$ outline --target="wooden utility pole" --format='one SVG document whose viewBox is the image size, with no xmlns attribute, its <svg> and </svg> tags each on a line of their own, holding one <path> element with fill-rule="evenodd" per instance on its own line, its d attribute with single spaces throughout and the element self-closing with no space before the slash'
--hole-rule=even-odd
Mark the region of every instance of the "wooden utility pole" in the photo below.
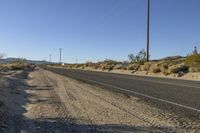
<svg viewBox="0 0 200 133">
<path fill-rule="evenodd" d="M 59 49 L 60 53 L 60 66 L 62 63 L 62 49 L 61 48 Z"/>
<path fill-rule="evenodd" d="M 50 53 L 49 58 L 49 64 L 51 64 L 51 59 L 52 55 Z"/>
<path fill-rule="evenodd" d="M 150 0 L 148 0 L 148 6 L 147 19 L 147 62 L 149 62 L 149 51 L 150 37 Z"/>
</svg>

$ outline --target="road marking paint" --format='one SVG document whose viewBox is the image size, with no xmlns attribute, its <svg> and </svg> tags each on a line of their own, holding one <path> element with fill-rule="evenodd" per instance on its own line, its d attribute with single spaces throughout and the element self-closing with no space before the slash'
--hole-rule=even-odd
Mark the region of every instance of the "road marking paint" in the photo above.
<svg viewBox="0 0 200 133">
<path fill-rule="evenodd" d="M 163 102 L 173 105 L 177 106 L 191 110 L 195 111 L 199 113 L 200 113 L 200 110 L 195 108 L 184 105 L 169 101 L 158 98 L 144 94 L 137 92 L 129 90 L 124 89 L 120 87 L 115 86 L 108 84 L 97 81 L 92 80 L 88 79 L 83 79 L 94 83 L 95 83 L 106 86 L 120 90 L 131 93 L 135 94 L 139 96 L 147 97 L 147 98 Z M 81 80 L 83 80 L 82 78 Z"/>
</svg>

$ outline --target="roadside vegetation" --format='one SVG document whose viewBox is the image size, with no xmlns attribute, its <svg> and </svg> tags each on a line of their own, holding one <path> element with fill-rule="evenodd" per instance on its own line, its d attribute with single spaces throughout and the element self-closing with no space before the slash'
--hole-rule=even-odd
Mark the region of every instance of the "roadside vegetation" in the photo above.
<svg viewBox="0 0 200 133">
<path fill-rule="evenodd" d="M 6 64 L 2 64 L 1 62 L 0 66 L 0 70 L 1 72 L 4 71 L 2 72 L 6 71 L 17 70 L 22 70 L 27 68 L 31 68 L 35 66 L 33 64 L 29 64 L 26 60 L 27 59 L 23 59 L 19 58 L 19 59 L 14 60 L 11 62 Z M 4 57 L 2 53 L 0 56 L 1 59 Z"/>
<path fill-rule="evenodd" d="M 131 73 L 148 75 L 149 74 L 158 74 L 166 76 L 171 75 L 175 75 L 173 76 L 179 77 L 183 76 L 188 73 L 193 73 L 200 72 L 200 55 L 197 51 L 197 49 L 195 46 L 195 50 L 190 54 L 186 57 L 176 56 L 167 57 L 159 60 L 151 60 L 150 62 L 146 62 L 146 58 L 147 54 L 146 54 L 145 50 L 143 50 L 139 51 L 136 55 L 132 54 L 128 54 L 129 61 L 120 62 L 118 61 L 108 59 L 100 62 L 94 63 L 92 62 L 88 62 L 80 64 L 67 64 L 61 67 L 63 67 L 73 69 L 97 70 L 102 71 L 117 71 L 124 72 L 126 71 Z M 61 66 L 58 64 L 54 64 L 50 66 Z"/>
</svg>

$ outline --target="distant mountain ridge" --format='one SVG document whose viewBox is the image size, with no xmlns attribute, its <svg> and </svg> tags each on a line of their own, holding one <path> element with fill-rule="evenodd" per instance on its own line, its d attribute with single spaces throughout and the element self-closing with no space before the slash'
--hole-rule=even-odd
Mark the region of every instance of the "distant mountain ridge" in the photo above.
<svg viewBox="0 0 200 133">
<path fill-rule="evenodd" d="M 0 59 L 0 63 L 5 64 L 7 64 L 17 60 L 19 60 L 19 58 L 6 58 L 4 59 Z M 43 64 L 48 64 L 49 62 L 41 60 L 42 61 L 38 60 L 25 60 L 29 63 L 38 65 Z"/>
</svg>

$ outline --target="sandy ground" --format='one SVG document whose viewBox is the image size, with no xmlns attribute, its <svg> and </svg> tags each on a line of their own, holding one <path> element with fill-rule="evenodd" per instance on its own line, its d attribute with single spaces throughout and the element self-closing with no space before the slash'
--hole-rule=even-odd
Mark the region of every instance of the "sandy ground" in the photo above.
<svg viewBox="0 0 200 133">
<path fill-rule="evenodd" d="M 1 75 L 0 82 L 0 126 L 1 132 L 10 133 L 136 133 L 184 133 L 188 132 L 195 133 L 199 133 L 200 129 L 200 123 L 195 122 L 185 119 L 180 120 L 175 114 L 171 114 L 159 109 L 154 108 L 135 97 L 130 96 L 105 90 L 101 88 L 83 83 L 51 72 L 36 68 L 36 70 L 30 73 L 28 72 L 8 73 L 4 75 Z"/>
</svg>

